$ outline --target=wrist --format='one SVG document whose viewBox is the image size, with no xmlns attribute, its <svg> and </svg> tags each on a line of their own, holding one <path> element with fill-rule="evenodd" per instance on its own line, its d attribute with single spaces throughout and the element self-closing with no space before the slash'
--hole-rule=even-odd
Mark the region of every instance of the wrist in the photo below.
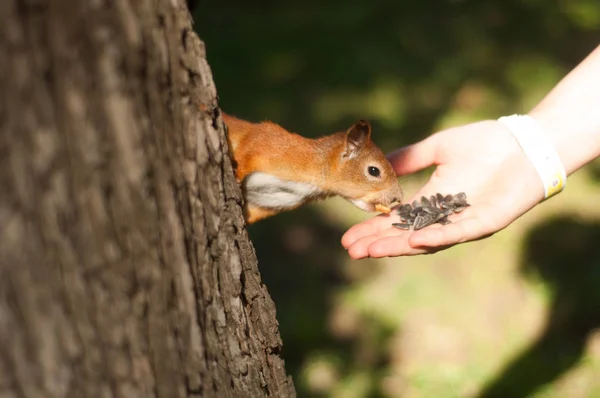
<svg viewBox="0 0 600 398">
<path fill-rule="evenodd" d="M 555 114 L 533 110 L 528 115 L 537 121 L 537 122 L 546 133 L 549 139 L 556 151 L 564 167 L 567 176 L 571 174 L 581 167 L 576 156 L 570 149 L 571 147 L 568 141 L 574 139 L 572 135 L 569 134 L 569 127 L 564 124 L 563 120 Z"/>
<path fill-rule="evenodd" d="M 529 161 L 537 173 L 540 182 L 544 190 L 544 198 L 548 198 L 561 192 L 566 185 L 567 179 L 567 175 L 561 159 L 557 152 L 553 139 L 539 122 L 529 115 L 512 115 L 499 118 L 498 121 L 510 132 L 521 148 L 523 153 Z"/>
<path fill-rule="evenodd" d="M 571 174 L 600 155 L 600 45 L 591 54 L 555 86 L 529 114 L 539 122 L 551 137 L 568 174 Z"/>
<path fill-rule="evenodd" d="M 592 113 L 580 114 L 566 110 L 562 112 L 554 110 L 535 109 L 528 114 L 537 121 L 547 133 L 551 140 L 565 168 L 567 175 L 571 175 L 586 164 L 600 155 L 600 120 L 595 124 L 589 122 L 594 118 L 598 118 L 597 114 L 597 110 Z"/>
</svg>

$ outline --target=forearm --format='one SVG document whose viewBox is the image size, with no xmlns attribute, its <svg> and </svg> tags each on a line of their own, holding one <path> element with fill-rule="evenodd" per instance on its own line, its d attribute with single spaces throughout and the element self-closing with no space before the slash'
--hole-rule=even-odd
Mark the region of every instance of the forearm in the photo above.
<svg viewBox="0 0 600 398">
<path fill-rule="evenodd" d="M 561 159 L 568 175 L 574 172 L 584 165 L 600 155 L 600 45 L 552 90 L 529 114 L 539 121 L 550 136 Z"/>
</svg>

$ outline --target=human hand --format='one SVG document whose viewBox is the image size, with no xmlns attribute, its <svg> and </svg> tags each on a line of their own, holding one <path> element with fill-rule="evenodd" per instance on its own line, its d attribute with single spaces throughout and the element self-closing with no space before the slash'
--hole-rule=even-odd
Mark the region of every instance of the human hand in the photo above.
<svg viewBox="0 0 600 398">
<path fill-rule="evenodd" d="M 450 216 L 451 224 L 445 225 L 436 224 L 417 231 L 401 230 L 390 225 L 399 220 L 394 210 L 390 215 L 380 215 L 350 228 L 342 238 L 342 243 L 352 258 L 399 256 L 432 253 L 459 243 L 480 239 L 491 235 L 507 226 L 542 200 L 544 196 L 543 186 L 537 173 L 513 136 L 502 124 L 496 121 L 485 121 L 449 129 L 435 134 L 420 142 L 394 151 L 387 156 L 398 175 L 406 175 L 433 165 L 437 167 L 429 180 L 406 204 L 422 196 L 428 197 L 437 193 L 450 194 L 465 192 L 470 206 L 460 213 Z"/>
</svg>

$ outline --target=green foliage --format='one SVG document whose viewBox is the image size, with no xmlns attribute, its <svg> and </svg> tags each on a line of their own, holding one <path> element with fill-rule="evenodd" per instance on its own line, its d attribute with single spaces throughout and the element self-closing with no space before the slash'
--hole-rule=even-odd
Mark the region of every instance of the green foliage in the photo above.
<svg viewBox="0 0 600 398">
<path fill-rule="evenodd" d="M 592 179 L 572 179 L 567 191 L 512 227 L 486 241 L 462 246 L 434 256 L 374 261 L 349 261 L 338 240 L 349 225 L 367 217 L 344 202 L 333 200 L 286 213 L 260 223 L 250 229 L 265 281 L 277 305 L 287 368 L 293 374 L 300 397 L 430 397 L 441 398 L 478 396 L 595 397 L 600 389 L 594 377 L 600 370 L 600 336 L 592 332 L 599 327 L 600 248 L 597 244 L 600 210 L 586 198 L 599 193 Z M 597 44 L 600 37 L 600 3 L 596 0 L 382 1 L 226 1 L 202 2 L 195 12 L 196 29 L 206 45 L 223 110 L 251 121 L 270 119 L 304 136 L 316 136 L 343 130 L 358 119 L 370 119 L 374 126 L 373 139 L 386 151 L 416 141 L 444 127 L 528 110 Z M 421 175 L 402 180 L 409 195 L 422 182 Z M 548 218 L 565 212 L 575 204 L 588 210 L 565 217 Z"/>
</svg>

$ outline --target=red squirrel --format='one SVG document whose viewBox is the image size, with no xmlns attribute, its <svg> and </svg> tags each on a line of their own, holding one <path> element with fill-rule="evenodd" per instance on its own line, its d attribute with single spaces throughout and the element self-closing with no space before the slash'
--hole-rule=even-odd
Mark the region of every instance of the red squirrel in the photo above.
<svg viewBox="0 0 600 398">
<path fill-rule="evenodd" d="M 360 120 L 346 131 L 314 139 L 306 138 L 290 132 L 272 122 L 251 123 L 221 112 L 227 128 L 230 154 L 233 161 L 237 180 L 241 185 L 245 201 L 244 215 L 247 223 L 253 223 L 281 212 L 294 209 L 308 202 L 337 195 L 344 198 L 363 210 L 389 213 L 391 204 L 401 201 L 402 191 L 392 167 L 381 150 L 371 140 L 371 125 L 366 121 Z"/>
</svg>

